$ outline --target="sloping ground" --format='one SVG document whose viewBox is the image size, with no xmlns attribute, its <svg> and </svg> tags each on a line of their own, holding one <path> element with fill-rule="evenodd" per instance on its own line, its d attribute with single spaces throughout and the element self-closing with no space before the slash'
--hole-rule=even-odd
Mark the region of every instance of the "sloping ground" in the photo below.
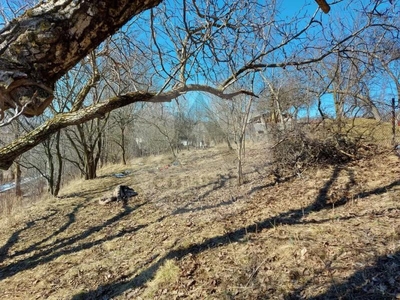
<svg viewBox="0 0 400 300">
<path fill-rule="evenodd" d="M 106 168 L 98 179 L 89 182 L 77 181 L 64 190 L 61 199 L 42 201 L 25 212 L 0 221 L 0 299 L 298 299 L 393 299 L 400 296 L 400 162 L 395 155 L 384 153 L 344 166 L 310 170 L 300 177 L 284 178 L 278 183 L 268 173 L 268 151 L 262 144 L 247 151 L 246 184 L 239 188 L 235 186 L 233 154 L 213 149 L 180 153 L 179 165 L 167 166 L 168 160 L 136 160 L 130 166 Z M 97 198 L 118 184 L 126 184 L 138 190 L 139 196 L 131 200 L 128 205 L 98 206 Z M 126 177 L 116 178 L 111 174 L 128 170 Z"/>
</svg>

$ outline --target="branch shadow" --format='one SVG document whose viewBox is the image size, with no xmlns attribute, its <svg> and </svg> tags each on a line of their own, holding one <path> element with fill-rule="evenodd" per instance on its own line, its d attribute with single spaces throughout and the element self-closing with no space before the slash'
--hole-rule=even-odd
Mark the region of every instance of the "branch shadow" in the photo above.
<svg viewBox="0 0 400 300">
<path fill-rule="evenodd" d="M 87 201 L 89 198 L 93 198 L 93 194 L 103 194 L 111 191 L 109 187 L 105 185 L 104 186 L 104 187 L 100 189 L 83 191 L 79 192 L 71 193 L 63 195 L 56 197 L 59 199 L 64 199 L 77 197 L 86 198 Z"/>
<path fill-rule="evenodd" d="M 33 227 L 36 223 L 40 221 L 44 221 L 49 219 L 53 216 L 57 214 L 58 211 L 54 210 L 48 215 L 25 223 L 25 227 L 13 233 L 7 241 L 0 249 L 0 262 L 4 261 L 8 256 L 9 249 L 13 247 L 19 240 L 19 237 L 21 233 Z"/>
<path fill-rule="evenodd" d="M 253 187 L 248 193 L 247 191 L 247 195 L 250 195 L 260 190 L 262 190 L 266 188 L 274 186 L 277 184 L 287 182 L 296 177 L 296 175 L 293 175 L 282 178 L 275 178 L 275 180 L 271 182 L 266 184 Z"/>
<path fill-rule="evenodd" d="M 357 271 L 342 283 L 333 285 L 324 293 L 308 299 L 313 300 L 338 299 L 361 299 L 365 300 L 386 299 L 398 299 L 400 292 L 400 251 L 393 254 L 378 257 L 372 265 Z M 284 298 L 286 299 L 304 299 L 302 293 L 309 284 L 305 284 L 305 285 L 291 294 Z"/>
<path fill-rule="evenodd" d="M 195 202 L 190 202 L 181 207 L 175 209 L 172 213 L 172 215 L 176 215 L 181 214 L 192 212 L 202 211 L 210 209 L 222 207 L 231 205 L 237 201 L 244 198 L 244 196 L 240 196 L 236 197 L 232 197 L 230 200 L 222 201 L 213 205 L 204 205 L 199 207 L 193 208 L 189 208 L 187 207 Z M 259 190 L 265 189 L 266 188 L 271 187 L 277 184 L 289 181 L 297 176 L 295 175 L 282 178 L 278 178 L 272 182 L 264 185 L 256 186 L 246 193 L 246 195 L 250 195 Z M 218 181 L 218 186 L 215 188 L 210 190 L 199 196 L 195 203 L 205 198 L 214 191 L 225 187 L 227 182 L 234 177 L 229 175 L 225 176 L 219 175 L 220 177 Z M 215 181 L 206 185 L 200 187 L 206 187 L 210 185 L 215 184 Z"/>
<path fill-rule="evenodd" d="M 22 255 L 27 254 L 35 250 L 39 250 L 45 247 L 38 247 L 43 244 L 52 238 L 60 234 L 70 227 L 75 221 L 75 218 L 76 214 L 79 210 L 79 209 L 83 207 L 83 204 L 78 204 L 80 205 L 75 206 L 73 210 L 68 214 L 65 216 L 69 219 L 66 223 L 53 233 L 47 237 L 38 242 L 33 244 L 24 250 L 16 252 L 12 255 L 8 257 L 11 258 Z"/>
<path fill-rule="evenodd" d="M 213 181 L 203 185 L 195 187 L 198 189 L 209 187 L 211 188 L 200 195 L 198 195 L 195 201 L 188 201 L 186 204 L 179 207 L 172 211 L 171 215 L 175 215 L 184 214 L 190 212 L 202 211 L 204 210 L 221 207 L 222 206 L 227 206 L 232 204 L 239 199 L 244 197 L 233 197 L 229 200 L 218 203 L 214 205 L 203 205 L 198 207 L 192 208 L 188 208 L 189 206 L 201 201 L 214 192 L 225 187 L 229 180 L 233 178 L 231 175 L 226 175 L 224 176 L 219 174 L 217 181 Z"/>
<path fill-rule="evenodd" d="M 229 180 L 233 178 L 232 176 L 228 174 L 229 175 L 224 176 L 219 174 L 219 177 L 217 182 L 212 181 L 209 185 L 215 185 L 213 184 L 217 183 L 217 186 L 205 192 L 197 197 L 198 201 L 205 199 L 205 198 L 213 192 L 218 190 L 224 188 Z"/>
<path fill-rule="evenodd" d="M 71 299 L 99 299 L 99 297 L 114 297 L 120 295 L 130 289 L 139 288 L 154 277 L 158 269 L 163 265 L 166 260 L 174 259 L 179 260 L 189 254 L 196 255 L 204 251 L 223 246 L 235 242 L 239 242 L 245 238 L 248 233 L 256 233 L 264 229 L 270 229 L 278 225 L 294 225 L 312 223 L 320 223 L 314 220 L 306 221 L 302 219 L 309 213 L 331 208 L 331 204 L 327 203 L 328 193 L 334 183 L 343 169 L 347 171 L 349 178 L 349 182 L 345 185 L 344 195 L 355 183 L 353 171 L 342 167 L 336 167 L 333 172 L 330 178 L 319 191 L 318 195 L 313 203 L 304 209 L 295 209 L 284 212 L 251 225 L 234 230 L 225 234 L 209 238 L 200 243 L 183 248 L 175 249 L 170 251 L 163 256 L 155 263 L 139 273 L 138 274 L 132 273 L 125 278 L 134 277 L 133 279 L 127 282 L 123 281 L 118 282 L 114 282 L 100 286 L 95 290 L 82 293 L 76 295 Z M 354 197 L 363 198 L 373 194 L 380 194 L 395 186 L 400 185 L 400 179 L 386 186 L 366 192 L 362 192 Z M 335 202 L 335 207 L 341 206 L 347 203 L 350 199 L 346 197 L 342 197 L 338 202 Z M 349 219 L 354 217 L 344 217 L 343 220 Z M 327 221 L 323 220 L 321 223 Z"/>
<path fill-rule="evenodd" d="M 47 263 L 63 255 L 87 249 L 100 244 L 106 241 L 109 241 L 121 237 L 126 234 L 135 232 L 149 225 L 141 225 L 131 228 L 122 230 L 116 234 L 105 237 L 101 239 L 95 240 L 87 243 L 79 244 L 73 247 L 67 248 L 85 239 L 104 228 L 108 226 L 112 225 L 130 214 L 135 210 L 148 203 L 144 202 L 132 207 L 128 206 L 124 206 L 124 211 L 109 219 L 100 225 L 91 227 L 85 231 L 63 239 L 58 240 L 48 248 L 43 247 L 39 249 L 35 246 L 35 250 L 40 252 L 34 254 L 34 255 L 12 263 L 4 267 L 0 271 L 0 280 L 13 276 L 22 271 L 31 269 L 41 264 Z M 66 229 L 74 220 L 74 211 L 70 214 L 71 219 L 57 231 L 59 233 Z M 25 250 L 20 251 L 19 255 L 25 253 L 32 251 L 32 245 Z"/>
<path fill-rule="evenodd" d="M 304 210 L 307 212 L 317 212 L 323 209 L 327 206 L 328 193 L 330 189 L 339 176 L 341 169 L 342 168 L 336 167 L 335 168 L 330 178 L 325 184 L 319 191 L 318 195 L 314 203 L 306 209 Z M 351 185 L 346 185 L 346 190 L 349 190 L 350 186 Z M 350 178 L 350 182 L 354 182 L 354 178 Z"/>
<path fill-rule="evenodd" d="M 217 203 L 219 204 L 211 205 L 204 205 L 199 207 L 193 208 L 188 208 L 186 207 L 193 203 L 189 203 L 182 207 L 175 209 L 172 213 L 172 215 L 185 214 L 185 213 L 202 211 L 210 209 L 222 207 L 231 205 L 240 199 L 241 199 L 244 197 L 242 196 L 239 197 L 233 197 L 229 200 L 224 201 Z"/>
</svg>

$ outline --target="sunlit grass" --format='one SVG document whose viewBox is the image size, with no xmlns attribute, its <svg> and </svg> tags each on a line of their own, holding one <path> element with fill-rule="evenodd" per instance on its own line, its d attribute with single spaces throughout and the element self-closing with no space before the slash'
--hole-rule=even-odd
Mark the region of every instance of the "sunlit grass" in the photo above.
<svg viewBox="0 0 400 300">
<path fill-rule="evenodd" d="M 166 260 L 162 266 L 158 270 L 154 278 L 149 282 L 145 291 L 143 295 L 144 299 L 154 299 L 157 292 L 171 293 L 172 292 L 171 288 L 178 280 L 180 274 L 180 270 L 175 261 L 173 260 Z"/>
</svg>

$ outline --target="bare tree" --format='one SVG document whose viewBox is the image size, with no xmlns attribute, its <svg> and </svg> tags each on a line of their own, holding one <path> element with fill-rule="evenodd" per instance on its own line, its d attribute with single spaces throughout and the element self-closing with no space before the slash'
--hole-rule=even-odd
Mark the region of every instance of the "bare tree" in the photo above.
<svg viewBox="0 0 400 300">
<path fill-rule="evenodd" d="M 208 125 L 209 127 L 209 131 L 213 132 L 217 134 L 222 134 L 224 142 L 226 142 L 229 150 L 232 151 L 236 151 L 237 182 L 238 186 L 244 184 L 243 168 L 243 164 L 245 156 L 246 134 L 247 127 L 250 114 L 251 113 L 254 100 L 254 97 L 248 96 L 244 96 L 242 97 L 235 97 L 228 101 L 222 101 L 218 99 L 213 99 L 210 108 L 206 107 L 206 112 L 209 120 L 211 120 Z"/>
<path fill-rule="evenodd" d="M 57 196 L 61 186 L 63 170 L 63 156 L 61 150 L 61 131 L 58 131 L 55 135 L 51 136 L 38 145 L 38 146 L 24 154 L 20 157 L 18 162 L 20 166 L 22 166 L 27 170 L 35 170 L 32 175 L 34 180 L 39 180 L 43 179 L 47 181 L 48 192 L 52 195 Z M 19 122 L 20 126 L 26 131 L 31 131 L 34 127 L 35 123 L 31 122 Z"/>
<path fill-rule="evenodd" d="M 132 128 L 132 126 L 137 117 L 135 115 L 134 111 L 130 109 L 126 109 L 122 110 L 120 109 L 113 112 L 110 117 L 110 123 L 111 123 L 110 127 L 116 127 L 119 132 L 115 134 L 112 134 L 111 139 L 120 149 L 121 162 L 125 165 L 127 164 L 127 142 L 128 144 L 127 137 L 127 132 L 129 128 Z"/>
<path fill-rule="evenodd" d="M 243 161 L 245 153 L 245 152 L 246 130 L 251 109 L 253 101 L 253 97 L 250 97 L 247 101 L 246 109 L 245 110 L 242 117 L 241 118 L 241 129 L 238 134 L 237 148 L 237 152 L 238 166 L 237 164 L 238 179 L 237 183 L 240 187 L 244 182 L 243 173 Z"/>
<path fill-rule="evenodd" d="M 161 103 L 156 106 L 148 107 L 146 108 L 151 110 L 144 116 L 140 116 L 139 119 L 140 122 L 152 127 L 157 132 L 156 137 L 156 141 L 162 144 L 165 144 L 174 158 L 177 158 L 177 153 L 178 147 L 176 137 L 177 137 L 175 127 L 174 128 L 175 121 L 175 117 L 173 113 L 174 108 L 170 105 L 166 105 L 163 103 Z"/>
<path fill-rule="evenodd" d="M 274 1 L 266 3 L 255 1 L 227 1 L 207 2 L 185 1 L 181 3 L 165 2 L 156 7 L 161 1 L 134 2 L 126 1 L 116 3 L 111 1 L 77 2 L 54 0 L 41 3 L 27 11 L 14 21 L 6 25 L 0 33 L 2 44 L 0 60 L 2 99 L 1 112 L 13 108 L 28 116 L 40 114 L 52 102 L 54 83 L 80 60 L 84 58 L 107 37 L 121 27 L 133 16 L 153 7 L 148 15 L 142 15 L 130 23 L 129 28 L 140 28 L 141 34 L 135 36 L 134 46 L 152 66 L 148 71 L 151 86 L 144 89 L 138 85 L 135 89 L 112 96 L 98 103 L 56 116 L 25 136 L 0 149 L 0 168 L 8 168 L 17 156 L 38 144 L 49 135 L 67 126 L 80 124 L 89 120 L 103 116 L 112 110 L 136 102 L 166 102 L 179 97 L 183 94 L 192 91 L 208 92 L 226 100 L 241 94 L 256 95 L 253 90 L 233 90 L 233 85 L 247 78 L 251 74 L 268 68 L 287 67 L 297 67 L 320 61 L 337 51 L 348 52 L 353 39 L 361 33 L 374 26 L 382 26 L 369 14 L 364 15 L 366 21 L 340 35 L 336 34 L 336 28 L 326 26 L 327 20 L 322 19 L 318 10 L 311 16 L 302 19 L 297 16 L 292 20 L 276 18 L 278 11 Z M 366 12 L 380 7 L 381 3 L 371 2 L 363 6 Z M 326 12 L 325 4 L 318 1 Z M 297 49 L 303 49 L 300 57 Z M 60 35 L 67 31 L 69 35 Z M 160 44 L 161 40 L 169 41 Z"/>
</svg>

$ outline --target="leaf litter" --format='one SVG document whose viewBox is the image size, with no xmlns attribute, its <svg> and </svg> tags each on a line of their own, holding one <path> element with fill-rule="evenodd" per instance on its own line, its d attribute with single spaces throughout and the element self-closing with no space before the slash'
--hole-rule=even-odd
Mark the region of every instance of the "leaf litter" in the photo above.
<svg viewBox="0 0 400 300">
<path fill-rule="evenodd" d="M 171 164 L 171 157 L 143 158 L 134 160 L 127 166 L 110 166 L 102 169 L 99 178 L 88 182 L 78 180 L 63 188 L 60 199 L 44 199 L 21 212 L 2 218 L 0 229 L 0 298 L 5 299 L 298 299 L 394 299 L 400 295 L 400 165 L 397 157 L 388 151 L 344 165 L 307 170 L 299 176 L 277 182 L 271 171 L 271 163 L 267 147 L 262 144 L 248 146 L 245 168 L 245 185 L 236 187 L 234 155 L 222 149 L 193 150 L 179 154 L 179 164 Z M 130 200 L 127 206 L 116 204 L 99 208 L 96 200 L 119 184 L 129 185 L 139 192 L 139 196 Z M 126 174 L 119 179 L 112 174 Z"/>
</svg>

